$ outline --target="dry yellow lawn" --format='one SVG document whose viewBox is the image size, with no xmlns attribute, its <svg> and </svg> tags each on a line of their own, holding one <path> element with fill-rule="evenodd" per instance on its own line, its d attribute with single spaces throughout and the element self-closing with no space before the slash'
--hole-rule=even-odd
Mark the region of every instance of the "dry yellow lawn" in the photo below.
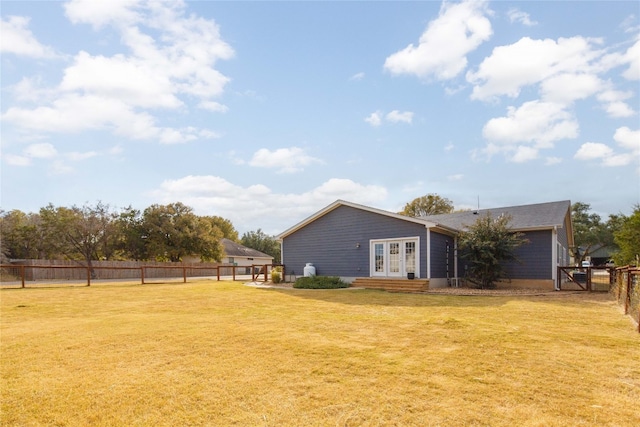
<svg viewBox="0 0 640 427">
<path fill-rule="evenodd" d="M 640 426 L 640 335 L 608 295 L 558 293 L 545 297 L 472 297 L 439 295 L 408 295 L 362 290 L 280 290 L 251 288 L 235 282 L 202 282 L 184 284 L 146 285 L 97 285 L 81 288 L 15 289 L 1 291 L 2 425 L 7 426 L 388 426 Z"/>
</svg>

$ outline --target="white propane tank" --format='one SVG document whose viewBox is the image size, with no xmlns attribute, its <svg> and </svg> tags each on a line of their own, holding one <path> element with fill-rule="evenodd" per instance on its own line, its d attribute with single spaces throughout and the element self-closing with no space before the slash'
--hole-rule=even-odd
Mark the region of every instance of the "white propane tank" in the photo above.
<svg viewBox="0 0 640 427">
<path fill-rule="evenodd" d="M 315 276 L 316 274 L 316 269 L 313 264 L 314 263 L 306 263 L 306 265 L 303 270 L 303 273 L 304 277 L 308 277 Z"/>
</svg>

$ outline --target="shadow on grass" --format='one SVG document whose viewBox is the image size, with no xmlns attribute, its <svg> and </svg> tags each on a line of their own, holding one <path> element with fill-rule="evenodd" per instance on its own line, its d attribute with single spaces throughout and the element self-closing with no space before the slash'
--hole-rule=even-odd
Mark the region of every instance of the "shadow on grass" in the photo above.
<svg viewBox="0 0 640 427">
<path fill-rule="evenodd" d="M 529 295 L 463 295 L 395 293 L 379 290 L 359 289 L 317 290 L 264 288 L 262 290 L 286 295 L 290 297 L 350 305 L 367 305 L 421 307 L 490 307 L 501 306 L 513 301 L 530 301 L 562 305 L 591 303 L 601 303 L 614 300 L 612 296 L 606 293 L 564 292 L 545 293 Z"/>
<path fill-rule="evenodd" d="M 350 305 L 371 305 L 403 307 L 430 307 L 448 306 L 457 307 L 475 307 L 498 306 L 503 305 L 513 298 L 511 297 L 496 297 L 424 294 L 394 293 L 380 290 L 358 289 L 319 290 L 297 289 L 286 289 L 266 288 L 262 290 L 283 294 L 290 297 Z"/>
</svg>

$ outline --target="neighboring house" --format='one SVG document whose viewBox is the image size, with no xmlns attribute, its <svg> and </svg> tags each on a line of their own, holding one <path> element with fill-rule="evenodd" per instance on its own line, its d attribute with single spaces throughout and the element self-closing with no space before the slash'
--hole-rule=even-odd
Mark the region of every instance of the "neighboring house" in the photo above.
<svg viewBox="0 0 640 427">
<path fill-rule="evenodd" d="M 273 257 L 257 250 L 249 248 L 231 240 L 224 238 L 220 240 L 224 247 L 225 254 L 222 260 L 223 263 L 239 266 L 263 265 L 272 264 L 273 262 Z"/>
<path fill-rule="evenodd" d="M 288 274 L 301 276 L 306 263 L 312 263 L 318 275 L 338 276 L 349 282 L 361 277 L 394 278 L 407 278 L 410 274 L 417 278 L 428 279 L 430 287 L 445 287 L 464 277 L 466 262 L 458 256 L 457 235 L 480 217 L 489 214 L 495 217 L 504 214 L 511 215 L 511 229 L 524 233 L 529 242 L 516 250 L 518 261 L 505 264 L 509 287 L 533 287 L 553 289 L 556 284 L 558 266 L 569 265 L 569 247 L 573 245 L 570 201 L 566 201 L 463 212 L 419 218 L 405 216 L 345 201 L 338 200 L 277 236 L 282 246 L 282 260 Z"/>
<path fill-rule="evenodd" d="M 238 266 L 245 266 L 249 267 L 253 265 L 261 265 L 261 266 L 273 263 L 273 257 L 257 250 L 247 247 L 226 238 L 222 238 L 221 243 L 224 249 L 224 254 L 220 263 Z M 198 262 L 201 260 L 196 257 L 185 257 L 185 262 Z"/>
</svg>

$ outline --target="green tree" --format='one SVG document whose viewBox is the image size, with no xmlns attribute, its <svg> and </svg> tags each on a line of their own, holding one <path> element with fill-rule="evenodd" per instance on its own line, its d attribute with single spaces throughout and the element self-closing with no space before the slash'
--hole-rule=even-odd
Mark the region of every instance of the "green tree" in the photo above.
<svg viewBox="0 0 640 427">
<path fill-rule="evenodd" d="M 142 216 L 140 211 L 129 206 L 123 209 L 119 214 L 115 221 L 116 227 L 116 246 L 120 258 L 132 260 L 149 260 L 146 242 L 147 236 L 144 229 Z"/>
<path fill-rule="evenodd" d="M 108 205 L 99 202 L 94 206 L 85 205 L 81 207 L 73 206 L 72 208 L 56 207 L 51 204 L 40 210 L 40 214 L 44 236 L 54 247 L 58 254 L 73 260 L 84 261 L 87 267 L 92 268 L 92 261 L 108 257 L 113 252 L 108 243 L 114 236 L 115 230 L 113 222 L 115 216 Z"/>
<path fill-rule="evenodd" d="M 467 231 L 461 233 L 459 237 L 459 247 L 462 258 L 469 260 L 468 278 L 482 289 L 493 288 L 496 282 L 505 277 L 504 262 L 516 260 L 515 253 L 516 248 L 527 242 L 522 233 L 512 231 L 509 225 L 511 217 L 505 214 L 495 219 L 490 215 L 479 218 L 473 225 L 469 226 Z"/>
<path fill-rule="evenodd" d="M 241 244 L 247 247 L 260 251 L 273 257 L 275 263 L 279 263 L 281 259 L 281 248 L 279 242 L 272 236 L 266 235 L 260 228 L 256 231 L 251 231 L 244 233 L 241 239 Z"/>
<path fill-rule="evenodd" d="M 48 241 L 43 238 L 40 215 L 36 213 L 31 213 L 27 214 L 19 210 L 13 210 L 6 213 L 3 212 L 0 217 L 0 243 L 3 252 L 8 259 L 34 259 L 45 258 L 51 253 L 51 248 Z"/>
<path fill-rule="evenodd" d="M 190 207 L 179 202 L 167 205 L 153 205 L 144 210 L 142 224 L 143 232 L 146 239 L 146 251 L 149 256 L 158 260 L 166 260 L 179 263 L 185 256 L 198 256 L 204 260 L 214 260 L 218 261 L 222 258 L 223 250 L 220 240 L 224 234 L 208 220 L 195 215 Z"/>
<path fill-rule="evenodd" d="M 582 202 L 577 202 L 572 205 L 572 219 L 574 234 L 574 247 L 570 248 L 578 265 L 595 250 L 604 247 L 615 247 L 613 235 L 613 231 L 619 226 L 619 218 L 614 215 L 610 216 L 609 222 L 603 223 L 601 217 L 597 214 L 590 212 L 590 205 Z"/>
<path fill-rule="evenodd" d="M 446 198 L 444 198 L 436 194 L 430 194 L 417 198 L 406 204 L 403 210 L 398 214 L 414 217 L 420 217 L 441 214 L 445 214 L 453 212 L 454 208 L 452 201 Z"/>
<path fill-rule="evenodd" d="M 634 206 L 633 213 L 628 217 L 624 217 L 621 222 L 619 229 L 614 232 L 614 238 L 619 250 L 614 256 L 614 260 L 617 265 L 628 265 L 633 264 L 638 265 L 638 259 L 640 256 L 640 204 Z"/>
<path fill-rule="evenodd" d="M 203 219 L 209 221 L 213 227 L 217 227 L 223 234 L 223 237 L 235 242 L 239 242 L 239 236 L 238 232 L 235 228 L 230 220 L 223 218 L 219 216 L 204 216 Z"/>
</svg>

